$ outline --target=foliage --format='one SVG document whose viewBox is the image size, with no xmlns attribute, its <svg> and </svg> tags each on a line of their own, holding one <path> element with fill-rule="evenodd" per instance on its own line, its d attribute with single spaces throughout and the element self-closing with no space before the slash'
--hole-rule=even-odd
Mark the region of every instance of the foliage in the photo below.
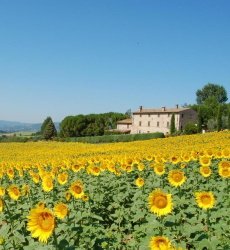
<svg viewBox="0 0 230 250">
<path fill-rule="evenodd" d="M 41 132 L 42 130 L 42 135 L 44 138 L 44 139 L 48 140 L 53 138 L 53 137 L 57 136 L 57 131 L 53 122 L 51 118 L 52 117 L 48 117 L 44 122 L 42 125 Z"/>
<path fill-rule="evenodd" d="M 198 127 L 193 123 L 187 123 L 184 128 L 184 134 L 190 135 L 191 134 L 196 134 L 198 131 Z"/>
<path fill-rule="evenodd" d="M 173 113 L 171 118 L 170 127 L 170 134 L 174 134 L 176 132 L 175 121 L 175 114 Z"/>
<path fill-rule="evenodd" d="M 197 126 L 197 132 L 200 133 L 202 132 L 202 127 L 203 121 L 201 112 L 201 108 L 199 106 L 198 111 L 198 115 L 197 119 L 198 117 Z"/>
<path fill-rule="evenodd" d="M 218 106 L 217 121 L 217 131 L 220 131 L 221 130 L 223 126 L 222 119 L 222 109 L 221 105 Z"/>
<path fill-rule="evenodd" d="M 41 126 L 40 133 L 41 134 L 43 135 L 45 129 L 47 125 L 51 120 L 52 122 L 52 118 L 50 116 L 46 118 L 43 122 Z"/>
<path fill-rule="evenodd" d="M 0 193 L 0 249 L 22 249 L 26 250 L 45 249 L 79 250 L 92 249 L 132 249 L 147 250 L 154 236 L 165 236 L 175 249 L 214 249 L 218 250 L 229 249 L 229 224 L 230 220 L 229 205 L 229 173 L 226 169 L 224 177 L 220 170 L 224 166 L 229 168 L 229 145 L 230 133 L 226 132 L 214 133 L 184 136 L 141 142 L 98 145 L 91 145 L 71 143 L 46 142 L 17 144 L 1 144 L 1 153 L 0 172 L 1 176 Z M 42 208 L 46 207 L 55 217 L 54 227 L 48 237 L 47 243 L 42 243 L 28 230 L 29 216 L 34 208 Z M 151 193 L 159 189 L 170 197 L 172 203 L 170 209 L 164 211 L 164 215 L 160 216 L 150 210 L 149 199 Z M 82 196 L 76 198 L 72 195 L 66 195 L 74 183 L 80 183 L 83 190 Z M 61 218 L 55 213 L 55 208 L 61 202 L 68 207 L 68 215 Z M 206 196 L 202 205 L 202 198 L 198 203 L 195 193 L 208 192 L 214 196 L 210 203 Z M 179 185 L 175 185 L 177 178 L 172 182 L 172 171 L 183 173 L 183 180 Z M 205 178 L 200 169 L 201 165 L 211 169 L 211 174 Z M 45 191 L 44 186 L 45 179 L 51 181 L 52 185 L 50 191 Z M 60 182 L 60 177 L 63 173 L 68 177 L 66 182 Z M 13 184 L 15 194 L 19 194 L 17 200 L 10 193 Z M 143 180 L 143 186 L 135 184 L 138 178 Z M 39 228 L 44 224 L 39 224 L 44 218 L 39 216 L 37 221 Z M 160 210 L 163 203 L 159 203 Z"/>
<path fill-rule="evenodd" d="M 227 129 L 230 130 L 230 107 L 228 108 L 227 119 Z"/>
<path fill-rule="evenodd" d="M 196 99 L 198 104 L 204 104 L 205 102 L 206 101 L 211 98 L 213 102 L 213 98 L 215 99 L 217 103 L 224 103 L 228 100 L 227 93 L 224 87 L 217 84 L 209 83 L 203 87 L 203 88 L 196 91 L 196 93 L 197 99 Z"/>
<path fill-rule="evenodd" d="M 132 134 L 114 135 L 109 135 L 97 136 L 85 137 L 71 138 L 70 141 L 78 142 L 91 143 L 102 143 L 121 142 L 129 142 L 142 140 L 146 140 L 158 138 L 164 138 L 164 134 L 160 132 L 155 132 L 157 133 L 136 134 Z"/>
<path fill-rule="evenodd" d="M 107 130 L 116 128 L 116 121 L 124 119 L 128 117 L 128 116 L 124 114 L 120 113 L 116 113 L 110 112 L 111 113 L 97 114 L 82 115 L 72 116 L 68 116 L 63 119 L 60 125 L 60 136 L 65 137 L 75 137 L 88 136 L 103 135 L 105 132 Z"/>
</svg>

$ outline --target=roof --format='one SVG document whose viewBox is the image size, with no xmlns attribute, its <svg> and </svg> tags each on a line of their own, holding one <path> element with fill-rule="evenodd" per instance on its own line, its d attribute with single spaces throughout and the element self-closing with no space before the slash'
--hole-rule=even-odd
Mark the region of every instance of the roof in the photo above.
<svg viewBox="0 0 230 250">
<path fill-rule="evenodd" d="M 183 111 L 192 110 L 189 108 L 179 108 L 181 107 L 175 108 L 171 108 L 161 107 L 163 108 L 150 109 L 142 108 L 140 111 L 140 109 L 132 113 L 135 114 L 141 114 L 139 113 L 143 114 L 156 113 L 178 113 Z"/>
<path fill-rule="evenodd" d="M 128 118 L 130 119 L 126 119 L 118 121 L 117 124 L 132 124 L 132 119 Z"/>
</svg>

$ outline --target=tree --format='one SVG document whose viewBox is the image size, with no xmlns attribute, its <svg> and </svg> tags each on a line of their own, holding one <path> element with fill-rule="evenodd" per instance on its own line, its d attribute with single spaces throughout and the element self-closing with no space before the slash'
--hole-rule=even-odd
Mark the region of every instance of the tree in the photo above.
<svg viewBox="0 0 230 250">
<path fill-rule="evenodd" d="M 42 125 L 43 127 L 41 128 L 42 134 L 42 135 L 44 138 L 44 139 L 48 140 L 56 136 L 57 136 L 57 131 L 51 117 L 47 117 L 45 121 L 44 121 Z M 44 124 L 45 122 L 45 126 Z"/>
<path fill-rule="evenodd" d="M 175 121 L 175 114 L 173 113 L 171 118 L 170 129 L 170 134 L 174 134 L 176 132 Z"/>
<path fill-rule="evenodd" d="M 46 126 L 52 119 L 50 116 L 46 118 L 43 122 L 41 126 L 40 133 L 43 134 L 44 132 L 44 130 Z"/>
<path fill-rule="evenodd" d="M 230 129 L 230 106 L 228 109 L 228 117 L 227 115 L 228 119 L 227 117 L 228 121 L 228 123 L 227 127 L 229 131 Z"/>
<path fill-rule="evenodd" d="M 198 104 L 204 104 L 207 99 L 211 97 L 214 97 L 217 102 L 220 103 L 224 103 L 228 100 L 227 93 L 224 87 L 216 84 L 208 83 L 201 89 L 197 90 L 196 94 L 197 98 L 196 99 Z"/>
<path fill-rule="evenodd" d="M 192 134 L 196 134 L 198 131 L 198 130 L 197 126 L 193 123 L 187 123 L 184 128 L 184 133 L 188 135 Z"/>
<path fill-rule="evenodd" d="M 203 121 L 201 112 L 201 108 L 199 106 L 198 110 L 198 114 L 197 118 L 198 118 L 197 128 L 197 132 L 200 133 L 202 132 L 202 127 Z"/>
<path fill-rule="evenodd" d="M 221 106 L 220 104 L 218 108 L 217 119 L 217 131 L 220 131 L 221 130 L 223 125 L 222 122 L 222 111 Z"/>
</svg>

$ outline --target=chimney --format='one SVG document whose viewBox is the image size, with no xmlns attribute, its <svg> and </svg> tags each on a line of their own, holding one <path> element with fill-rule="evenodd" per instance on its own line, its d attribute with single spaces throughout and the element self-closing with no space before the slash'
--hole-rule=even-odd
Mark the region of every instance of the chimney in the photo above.
<svg viewBox="0 0 230 250">
<path fill-rule="evenodd" d="M 166 111 L 166 107 L 162 107 L 162 109 L 161 107 L 162 111 Z"/>
<path fill-rule="evenodd" d="M 140 106 L 139 105 L 140 112 L 142 112 L 142 108 L 144 107 Z"/>
<path fill-rule="evenodd" d="M 176 103 L 176 109 L 180 108 L 179 107 L 178 103 L 177 105 Z"/>
</svg>

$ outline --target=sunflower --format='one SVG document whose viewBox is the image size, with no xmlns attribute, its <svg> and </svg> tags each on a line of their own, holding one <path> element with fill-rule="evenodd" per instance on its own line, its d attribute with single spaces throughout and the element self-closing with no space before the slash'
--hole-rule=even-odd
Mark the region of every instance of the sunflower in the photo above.
<svg viewBox="0 0 230 250">
<path fill-rule="evenodd" d="M 173 164 L 178 164 L 176 163 L 180 162 L 180 157 L 175 155 L 170 158 L 170 159 Z"/>
<path fill-rule="evenodd" d="M 140 162 L 139 162 L 137 166 L 139 172 L 140 171 L 141 172 L 142 171 L 146 168 L 145 167 L 144 163 Z"/>
<path fill-rule="evenodd" d="M 223 161 L 219 163 L 218 168 L 218 172 L 221 177 L 225 178 L 229 178 L 230 176 L 230 161 Z"/>
<path fill-rule="evenodd" d="M 203 166 L 209 166 L 211 164 L 211 160 L 210 157 L 206 156 L 201 156 L 199 159 L 200 164 Z"/>
<path fill-rule="evenodd" d="M 66 216 L 68 212 L 68 206 L 66 204 L 62 203 L 59 203 L 55 205 L 54 208 L 54 213 L 56 217 L 60 219 L 64 219 Z"/>
<path fill-rule="evenodd" d="M 159 216 L 165 215 L 171 212 L 172 210 L 172 201 L 171 194 L 167 194 L 163 192 L 159 189 L 156 189 L 149 195 L 148 199 L 150 211 L 156 214 Z"/>
<path fill-rule="evenodd" d="M 16 185 L 11 185 L 8 189 L 8 193 L 11 199 L 15 200 L 19 200 L 17 199 L 19 198 L 21 194 L 20 191 Z"/>
<path fill-rule="evenodd" d="M 39 183 L 40 178 L 39 174 L 35 173 L 34 173 L 30 176 L 32 176 L 32 179 L 35 184 Z"/>
<path fill-rule="evenodd" d="M 3 202 L 1 198 L 0 200 L 0 212 L 4 211 L 3 210 Z"/>
<path fill-rule="evenodd" d="M 203 175 L 201 176 L 208 177 L 210 176 L 212 172 L 209 166 L 201 166 L 200 169 L 200 173 Z"/>
<path fill-rule="evenodd" d="M 141 187 L 144 185 L 144 179 L 140 177 L 138 177 L 135 181 L 136 186 L 140 188 Z"/>
<path fill-rule="evenodd" d="M 89 200 L 89 196 L 86 194 L 84 194 L 81 199 L 86 202 L 87 201 Z"/>
<path fill-rule="evenodd" d="M 79 172 L 82 168 L 82 166 L 78 164 L 73 164 L 71 167 L 72 171 L 75 172 Z"/>
<path fill-rule="evenodd" d="M 36 208 L 32 209 L 31 210 L 29 215 L 28 218 L 27 230 L 31 232 L 33 238 L 38 238 L 39 241 L 47 243 L 48 238 L 51 236 L 54 229 L 55 223 L 55 218 L 53 214 L 49 209 L 44 207 L 45 206 L 37 206 Z"/>
<path fill-rule="evenodd" d="M 25 184 L 24 184 L 22 188 L 22 194 L 23 196 L 27 196 L 30 192 L 30 189 L 29 185 Z"/>
<path fill-rule="evenodd" d="M 59 173 L 57 177 L 58 183 L 62 185 L 64 185 L 68 180 L 68 174 L 65 172 L 61 173 Z"/>
<path fill-rule="evenodd" d="M 175 187 L 180 186 L 185 182 L 186 178 L 186 176 L 185 176 L 183 171 L 179 170 L 171 170 L 168 175 L 168 180 L 171 185 Z"/>
<path fill-rule="evenodd" d="M 71 194 L 68 190 L 65 194 L 66 201 L 69 201 L 71 198 Z"/>
<path fill-rule="evenodd" d="M 49 191 L 53 190 L 53 180 L 51 176 L 49 175 L 45 175 L 42 180 L 42 187 L 45 192 L 51 192 Z"/>
<path fill-rule="evenodd" d="M 213 207 L 215 202 L 215 200 L 214 196 L 212 192 L 196 192 L 195 195 L 196 201 L 199 207 L 204 209 L 208 209 Z"/>
<path fill-rule="evenodd" d="M 76 182 L 72 183 L 72 185 L 71 185 L 69 190 L 72 195 L 77 199 L 82 198 L 83 194 L 84 196 L 83 185 L 81 181 L 74 181 Z"/>
<path fill-rule="evenodd" d="M 0 197 L 4 196 L 5 194 L 5 188 L 4 187 L 0 187 Z"/>
<path fill-rule="evenodd" d="M 164 164 L 158 164 L 154 166 L 154 172 L 158 175 L 160 176 L 164 174 L 165 172 L 165 168 Z"/>
<path fill-rule="evenodd" d="M 101 171 L 100 168 L 101 167 L 96 166 L 92 166 L 90 169 L 90 173 L 95 176 L 99 176 Z"/>
<path fill-rule="evenodd" d="M 151 250 L 170 250 L 172 249 L 170 240 L 166 237 L 162 236 L 155 236 L 151 238 L 150 243 L 149 245 Z"/>
<path fill-rule="evenodd" d="M 230 156 L 230 149 L 226 148 L 222 150 L 222 156 L 225 158 L 229 158 Z"/>
<path fill-rule="evenodd" d="M 8 170 L 7 168 L 7 174 L 10 180 L 12 180 L 14 177 L 14 169 L 13 168 L 9 168 Z"/>
</svg>

